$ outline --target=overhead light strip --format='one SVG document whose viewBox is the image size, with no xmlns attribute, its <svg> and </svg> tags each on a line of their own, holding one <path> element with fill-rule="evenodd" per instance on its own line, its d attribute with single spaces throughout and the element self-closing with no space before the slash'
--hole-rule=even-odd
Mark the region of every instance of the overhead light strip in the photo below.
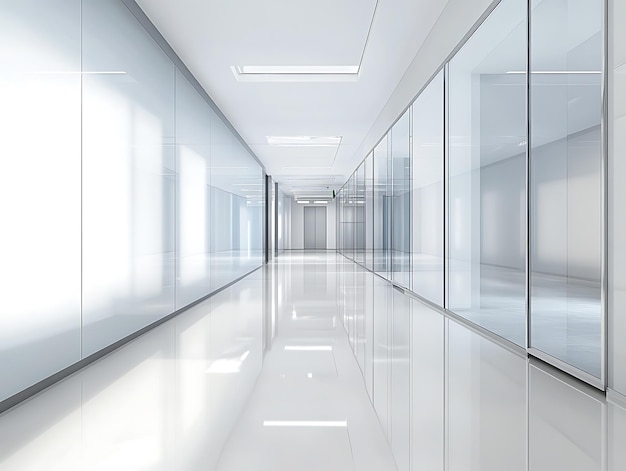
<svg viewBox="0 0 626 471">
<path fill-rule="evenodd" d="M 545 71 L 532 71 L 531 74 L 548 75 L 571 75 L 569 74 L 576 75 L 593 75 L 602 74 L 601 71 L 588 70 L 590 71 L 578 70 L 570 70 L 572 71 L 564 70 Z M 527 71 L 507 71 L 506 74 L 521 74 L 525 75 Z"/>
<path fill-rule="evenodd" d="M 283 351 L 332 351 L 332 346 L 285 346 Z"/>
<path fill-rule="evenodd" d="M 303 67 L 294 68 L 292 73 L 287 71 L 287 66 L 276 67 L 274 72 L 270 73 L 242 73 L 241 70 L 248 69 L 255 66 L 231 66 L 231 70 L 235 78 L 239 82 L 354 82 L 358 81 L 359 73 L 343 73 L 331 72 L 330 66 L 319 66 L 318 72 L 308 71 Z M 339 70 L 353 70 L 347 68 L 356 67 L 354 66 L 336 66 L 342 68 Z M 263 66 L 263 68 L 268 68 L 272 66 Z M 299 70 L 299 72 L 294 71 Z"/>
<path fill-rule="evenodd" d="M 292 421 L 284 420 L 277 420 L 273 421 L 267 420 L 262 423 L 266 427 L 343 427 L 343 428 L 347 427 L 347 421 L 316 421 L 290 420 Z"/>
<path fill-rule="evenodd" d="M 359 65 L 344 65 L 342 66 L 235 66 L 238 73 L 248 75 L 303 75 L 311 74 L 315 75 L 338 74 L 358 74 L 359 70 Z"/>
<path fill-rule="evenodd" d="M 339 146 L 342 140 L 342 136 L 266 136 L 266 139 L 269 145 L 276 146 Z"/>
</svg>

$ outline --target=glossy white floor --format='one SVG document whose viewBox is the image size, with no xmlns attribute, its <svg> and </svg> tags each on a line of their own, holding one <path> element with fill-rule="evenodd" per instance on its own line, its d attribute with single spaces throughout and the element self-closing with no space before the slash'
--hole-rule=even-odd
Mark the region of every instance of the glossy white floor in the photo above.
<svg viewBox="0 0 626 471">
<path fill-rule="evenodd" d="M 280 256 L 273 263 L 34 398 L 0 416 L 0 470 L 396 470 L 626 470 L 626 410 L 607 402 L 602 394 L 475 333 L 395 289 L 386 282 L 334 253 L 293 253 Z"/>
</svg>

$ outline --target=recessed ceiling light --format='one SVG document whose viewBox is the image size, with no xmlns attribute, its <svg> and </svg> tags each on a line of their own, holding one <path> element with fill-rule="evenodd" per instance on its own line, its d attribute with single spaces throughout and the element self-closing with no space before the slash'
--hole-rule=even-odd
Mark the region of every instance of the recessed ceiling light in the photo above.
<svg viewBox="0 0 626 471">
<path fill-rule="evenodd" d="M 54 75 L 125 75 L 128 73 L 125 71 L 115 71 L 117 70 L 110 71 L 106 71 L 101 71 L 39 71 L 33 72 L 33 74 Z"/>
<path fill-rule="evenodd" d="M 298 200 L 297 203 L 300 204 L 308 204 L 311 202 L 307 200 Z"/>
<path fill-rule="evenodd" d="M 236 80 L 240 82 L 353 82 L 358 80 L 359 76 L 360 66 L 231 66 L 231 70 Z"/>
<path fill-rule="evenodd" d="M 278 146 L 336 146 L 340 145 L 342 138 L 341 136 L 265 136 L 269 145 Z"/>
<path fill-rule="evenodd" d="M 305 421 L 291 420 L 293 421 L 284 420 L 270 421 L 268 420 L 263 422 L 263 425 L 267 427 L 347 427 L 347 421 Z"/>
<path fill-rule="evenodd" d="M 601 71 L 597 71 L 591 70 L 587 71 L 581 70 L 555 70 L 553 71 L 532 71 L 531 74 L 542 74 L 549 75 L 554 74 L 558 75 L 579 74 L 586 75 L 590 74 L 593 75 L 602 73 Z M 507 71 L 506 74 L 526 74 L 526 71 Z"/>
<path fill-rule="evenodd" d="M 319 201 L 314 201 L 314 204 L 328 204 L 328 201 L 324 201 L 318 200 Z"/>
<path fill-rule="evenodd" d="M 332 351 L 332 346 L 326 345 L 322 345 L 320 346 L 286 346 L 284 347 L 284 351 Z"/>
<path fill-rule="evenodd" d="M 284 74 L 291 75 L 295 74 L 299 75 L 310 74 L 357 74 L 359 71 L 359 65 L 346 66 L 341 66 L 234 66 L 239 74 Z"/>
</svg>

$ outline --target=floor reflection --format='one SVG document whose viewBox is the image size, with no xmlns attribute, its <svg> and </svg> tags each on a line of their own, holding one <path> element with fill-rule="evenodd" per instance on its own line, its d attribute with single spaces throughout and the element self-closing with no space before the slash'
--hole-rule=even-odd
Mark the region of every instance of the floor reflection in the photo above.
<svg viewBox="0 0 626 471">
<path fill-rule="evenodd" d="M 626 410 L 606 400 L 604 394 L 537 360 L 528 360 L 523 350 L 509 349 L 444 316 L 429 306 L 405 295 L 377 276 L 354 264 L 345 264 L 339 277 L 340 314 L 362 371 L 369 395 L 391 447 L 399 470 L 599 470 L 626 469 L 626 455 L 621 444 L 626 437 Z"/>
<path fill-rule="evenodd" d="M 626 409 L 605 399 L 604 394 L 512 348 L 503 347 L 391 286 L 388 282 L 333 252 L 287 252 L 250 276 L 39 395 L 0 416 L 0 470 L 277 470 L 534 470 L 626 470 Z"/>
<path fill-rule="evenodd" d="M 254 386 L 262 366 L 263 275 L 258 270 L 232 288 L 225 290 L 33 398 L 0 416 L 0 470 L 179 470 L 214 469 L 223 446 Z"/>
</svg>

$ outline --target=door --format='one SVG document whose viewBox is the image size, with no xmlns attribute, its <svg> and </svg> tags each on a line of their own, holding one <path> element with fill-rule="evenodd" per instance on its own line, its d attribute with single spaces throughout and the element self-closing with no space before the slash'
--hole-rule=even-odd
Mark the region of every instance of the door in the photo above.
<svg viewBox="0 0 626 471">
<path fill-rule="evenodd" d="M 314 250 L 315 249 L 326 249 L 326 207 L 318 206 L 307 206 L 303 208 L 304 210 L 304 249 Z"/>
<path fill-rule="evenodd" d="M 315 248 L 324 250 L 327 248 L 326 241 L 326 207 L 322 206 L 317 206 L 319 207 L 315 207 L 316 212 L 315 219 Z"/>
</svg>

